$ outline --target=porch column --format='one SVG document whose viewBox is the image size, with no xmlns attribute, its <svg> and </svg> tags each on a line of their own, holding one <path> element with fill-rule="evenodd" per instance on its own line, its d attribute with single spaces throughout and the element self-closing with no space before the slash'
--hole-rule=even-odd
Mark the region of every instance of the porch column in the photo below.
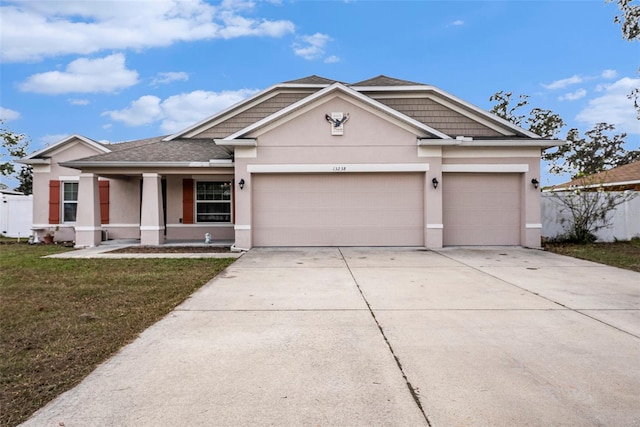
<svg viewBox="0 0 640 427">
<path fill-rule="evenodd" d="M 98 176 L 92 173 L 81 173 L 79 177 L 77 210 L 75 231 L 76 247 L 91 247 L 99 245 L 102 239 L 101 232 L 100 205 L 98 181 Z"/>
<path fill-rule="evenodd" d="M 162 197 L 161 176 L 157 173 L 143 173 L 142 201 L 140 233 L 141 237 L 141 245 L 147 245 L 156 246 L 164 243 L 164 233 L 163 204 Z"/>
</svg>

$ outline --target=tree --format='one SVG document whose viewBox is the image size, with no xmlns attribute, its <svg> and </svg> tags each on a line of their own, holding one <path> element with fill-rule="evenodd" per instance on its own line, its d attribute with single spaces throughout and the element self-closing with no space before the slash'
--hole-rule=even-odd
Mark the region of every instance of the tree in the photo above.
<svg viewBox="0 0 640 427">
<path fill-rule="evenodd" d="M 606 0 L 607 4 L 616 1 L 620 10 L 621 14 L 614 17 L 614 22 L 621 25 L 621 29 L 623 38 L 629 41 L 640 40 L 640 4 L 632 4 L 635 0 Z"/>
<path fill-rule="evenodd" d="M 0 137 L 2 137 L 0 164 L 0 176 L 9 177 L 16 174 L 16 168 L 13 160 L 25 157 L 27 153 L 29 144 L 29 138 L 24 134 L 19 134 L 15 133 L 4 126 L 4 121 L 0 119 Z M 31 194 L 32 190 L 32 170 L 31 166 L 23 166 L 18 172 L 17 178 L 21 185 L 15 189 L 21 191 L 27 194 Z"/>
<path fill-rule="evenodd" d="M 561 218 L 560 222 L 566 226 L 566 233 L 560 236 L 560 240 L 575 243 L 588 243 L 596 240 L 596 232 L 612 225 L 613 214 L 616 207 L 631 200 L 637 195 L 633 192 L 617 192 L 605 191 L 600 180 L 587 176 L 580 185 L 560 191 L 551 192 L 551 197 L 560 212 L 567 212 L 567 218 Z"/>
<path fill-rule="evenodd" d="M 496 102 L 490 112 L 510 122 L 522 127 L 528 124 L 528 130 L 544 138 L 555 138 L 565 124 L 560 116 L 552 111 L 539 108 L 534 108 L 527 114 L 520 114 L 520 110 L 529 104 L 528 95 L 519 95 L 518 100 L 515 106 L 511 107 L 513 93 L 509 92 L 499 91 L 490 97 L 490 101 Z"/>
<path fill-rule="evenodd" d="M 606 123 L 598 123 L 581 138 L 578 130 L 573 128 L 568 131 L 566 139 L 568 143 L 545 151 L 542 157 L 550 163 L 550 172 L 556 174 L 571 174 L 572 179 L 581 178 L 579 185 L 552 194 L 559 211 L 567 212 L 569 222 L 564 240 L 580 243 L 595 241 L 595 232 L 610 225 L 615 208 L 633 198 L 635 194 L 631 193 L 609 192 L 604 191 L 603 183 L 606 176 L 598 173 L 640 159 L 640 150 L 628 151 L 624 148 L 626 134 L 608 135 L 616 128 Z M 528 115 L 519 114 L 519 110 L 528 104 L 528 97 L 521 95 L 515 107 L 510 106 L 512 93 L 498 92 L 489 99 L 497 103 L 491 111 L 503 118 L 519 125 L 523 122 L 529 126 L 529 130 L 546 138 L 554 138 L 565 124 L 560 116 L 550 111 L 537 108 L 532 109 Z"/>
<path fill-rule="evenodd" d="M 628 151 L 624 148 L 626 133 L 616 134 L 611 136 L 606 133 L 616 130 L 614 126 L 606 123 L 597 123 L 594 128 L 584 133 L 587 138 L 581 138 L 578 130 L 573 128 L 568 131 L 566 139 L 568 144 L 557 147 L 555 151 L 544 153 L 543 158 L 551 163 L 550 172 L 556 174 L 570 173 L 572 179 L 584 176 L 589 176 L 619 166 L 633 162 L 640 159 L 640 150 Z"/>
</svg>

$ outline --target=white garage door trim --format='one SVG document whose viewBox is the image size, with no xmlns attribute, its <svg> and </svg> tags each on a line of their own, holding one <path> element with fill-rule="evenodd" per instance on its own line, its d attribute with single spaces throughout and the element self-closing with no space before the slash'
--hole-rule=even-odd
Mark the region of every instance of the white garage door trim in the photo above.
<svg viewBox="0 0 640 427">
<path fill-rule="evenodd" d="M 252 177 L 252 230 L 254 246 L 424 246 L 424 195 L 425 173 L 401 173 L 369 173 L 265 174 Z"/>
<path fill-rule="evenodd" d="M 447 172 L 470 173 L 523 173 L 529 171 L 529 164 L 442 164 L 442 170 L 445 174 Z"/>
<path fill-rule="evenodd" d="M 447 246 L 466 245 L 521 245 L 522 219 L 522 202 L 523 194 L 521 173 L 450 173 L 444 173 L 442 182 L 443 194 L 443 244 Z"/>
<path fill-rule="evenodd" d="M 362 172 L 367 173 L 376 172 L 425 172 L 429 171 L 429 164 L 425 163 L 417 164 L 276 164 L 254 165 L 247 165 L 247 171 L 250 173 L 331 173 L 350 172 L 355 173 Z"/>
</svg>

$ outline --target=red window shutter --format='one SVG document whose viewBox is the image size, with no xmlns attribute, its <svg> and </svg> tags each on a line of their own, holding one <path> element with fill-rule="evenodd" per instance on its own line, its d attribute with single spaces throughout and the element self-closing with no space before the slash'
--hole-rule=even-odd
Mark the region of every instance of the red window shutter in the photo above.
<svg viewBox="0 0 640 427">
<path fill-rule="evenodd" d="M 61 212 L 60 207 L 60 200 L 61 194 L 60 185 L 61 185 L 60 181 L 54 180 L 50 180 L 49 185 L 49 219 L 48 217 L 49 224 L 60 224 L 60 216 Z"/>
<path fill-rule="evenodd" d="M 101 180 L 99 183 L 100 212 L 101 216 L 101 224 L 109 224 L 109 186 L 110 182 Z"/>
<path fill-rule="evenodd" d="M 194 183 L 193 179 L 183 179 L 183 224 L 194 224 Z"/>
</svg>

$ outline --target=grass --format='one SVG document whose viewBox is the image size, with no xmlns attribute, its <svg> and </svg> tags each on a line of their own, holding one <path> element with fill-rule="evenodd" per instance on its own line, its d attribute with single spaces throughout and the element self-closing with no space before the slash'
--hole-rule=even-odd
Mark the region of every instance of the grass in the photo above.
<svg viewBox="0 0 640 427">
<path fill-rule="evenodd" d="M 546 243 L 543 245 L 545 249 L 551 252 L 591 261 L 640 272 L 640 238 L 635 238 L 629 241 L 622 241 L 610 243 L 568 244 L 570 243 Z"/>
<path fill-rule="evenodd" d="M 0 244 L 0 391 L 0 426 L 17 425 L 58 395 L 76 385 L 98 365 L 134 339 L 145 329 L 163 317 L 188 296 L 234 261 L 233 259 L 43 259 L 42 256 L 70 250 L 54 245 Z"/>
</svg>

